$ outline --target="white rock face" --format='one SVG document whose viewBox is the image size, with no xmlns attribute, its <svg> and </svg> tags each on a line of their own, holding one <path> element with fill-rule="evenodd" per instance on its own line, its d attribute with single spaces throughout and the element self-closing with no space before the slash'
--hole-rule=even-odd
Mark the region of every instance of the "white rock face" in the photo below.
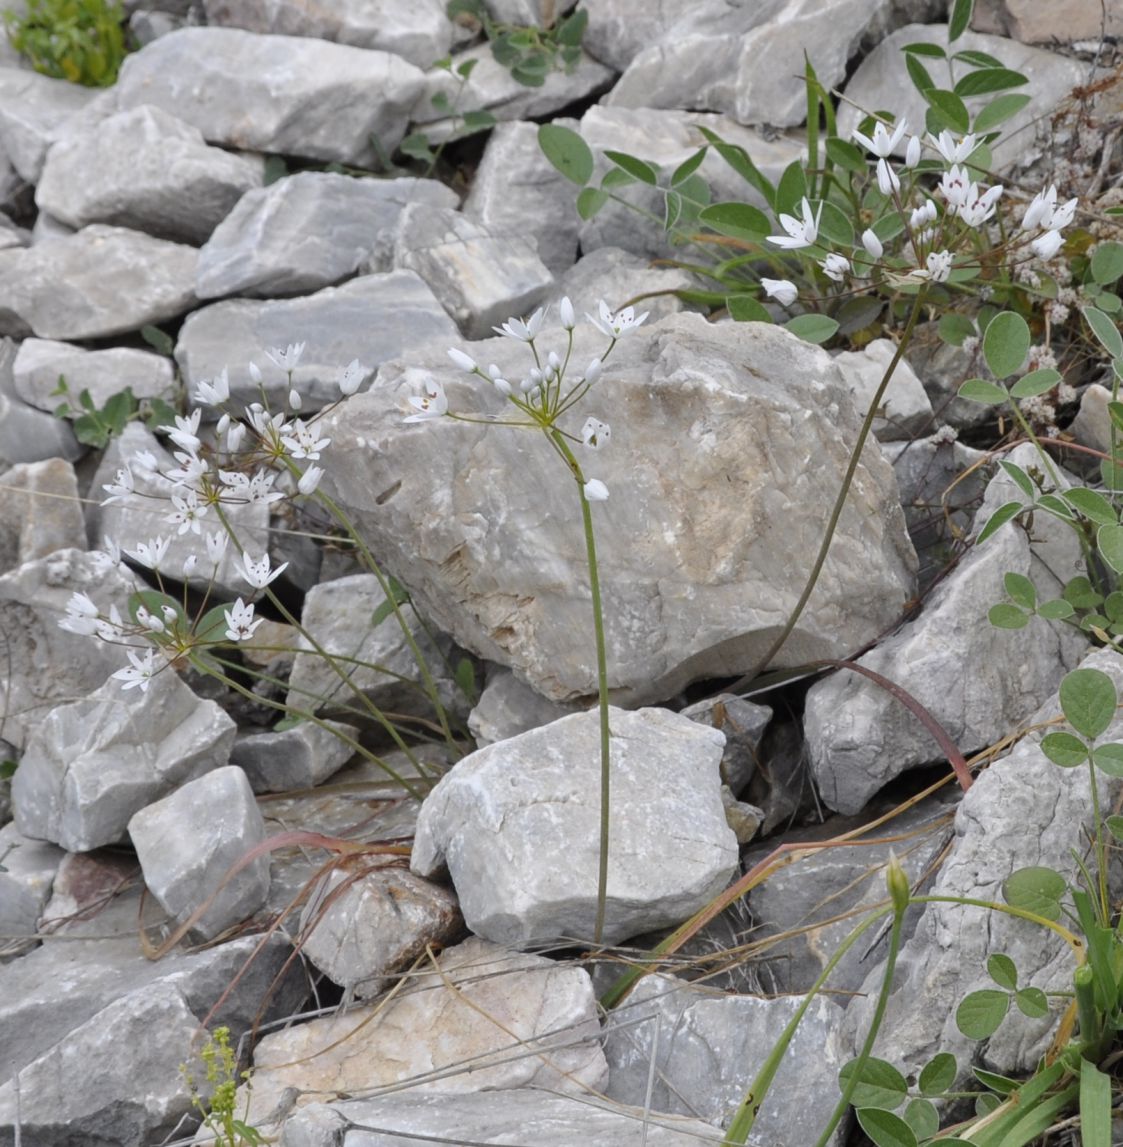
<svg viewBox="0 0 1123 1147">
<path fill-rule="evenodd" d="M 575 434 L 588 414 L 612 422 L 613 438 L 609 449 L 581 455 L 588 476 L 605 481 L 612 498 L 593 507 L 605 604 L 609 685 L 617 699 L 632 704 L 673 696 L 687 681 L 750 671 L 774 638 L 804 585 L 857 431 L 858 418 L 830 355 L 771 325 L 710 325 L 697 315 L 679 313 L 617 344 L 596 390 L 572 419 Z M 596 693 L 595 657 L 581 515 L 572 479 L 538 433 L 449 420 L 404 426 L 405 401 L 433 377 L 444 381 L 453 411 L 501 413 L 501 398 L 450 365 L 441 348 L 430 355 L 384 366 L 368 393 L 355 396 L 327 419 L 334 464 L 328 478 L 360 529 L 432 621 L 467 649 L 504 664 L 550 699 L 566 701 Z M 841 655 L 871 639 L 897 618 L 911 591 L 914 562 L 891 470 L 873 442 L 864 456 L 819 585 L 777 665 Z M 479 362 L 497 364 L 512 379 L 522 378 L 529 364 L 525 346 L 499 339 L 467 346 Z M 604 351 L 605 340 L 578 326 L 573 361 L 583 364 Z M 563 339 L 543 335 L 542 349 L 564 349 Z"/>
<path fill-rule="evenodd" d="M 261 185 L 264 172 L 263 158 L 236 155 L 205 143 L 200 130 L 156 107 L 140 106 L 108 117 L 90 131 L 71 134 L 51 147 L 36 192 L 36 205 L 77 230 L 91 223 L 112 224 L 187 243 L 203 243 L 246 191 Z"/>
<path fill-rule="evenodd" d="M 468 926 L 476 935 L 513 947 L 592 938 L 596 913 L 600 797 L 599 712 L 574 714 L 465 757 L 436 786 L 421 806 L 411 864 L 420 875 L 431 875 L 447 864 Z M 612 820 L 604 942 L 612 943 L 686 919 L 726 885 L 737 866 L 737 843 L 727 824 L 720 795 L 723 734 L 665 710 L 647 709 L 634 712 L 612 709 Z"/>
<path fill-rule="evenodd" d="M 49 146 L 66 133 L 69 125 L 79 114 L 98 98 L 97 90 L 43 75 L 31 70 L 2 67 L 0 71 L 0 149 L 22 179 L 30 183 L 38 182 Z"/>
<path fill-rule="evenodd" d="M 175 371 L 170 360 L 158 354 L 133 348 L 119 347 L 90 351 L 69 343 L 53 340 L 28 338 L 21 343 L 12 368 L 15 389 L 20 398 L 38 409 L 52 413 L 62 401 L 55 392 L 61 375 L 65 379 L 71 396 L 70 405 L 75 408 L 82 389 L 88 390 L 96 406 L 101 407 L 113 395 L 129 387 L 136 398 L 171 397 Z"/>
<path fill-rule="evenodd" d="M 376 158 L 370 139 L 373 134 L 388 155 L 404 135 L 411 108 L 423 89 L 424 79 L 420 70 L 396 55 L 305 38 L 263 35 L 222 27 L 187 27 L 158 38 L 124 61 L 115 90 L 122 110 L 150 103 L 199 128 L 208 141 L 246 150 L 261 150 L 345 163 L 372 163 Z"/>
<path fill-rule="evenodd" d="M 918 377 L 903 358 L 895 368 L 881 407 L 881 414 L 874 420 L 873 431 L 879 441 L 912 440 L 929 432 L 934 428 L 934 416 L 930 400 Z M 873 398 L 892 360 L 896 347 L 890 339 L 875 339 L 859 351 L 844 351 L 834 356 L 858 409 L 864 414 Z"/>
</svg>

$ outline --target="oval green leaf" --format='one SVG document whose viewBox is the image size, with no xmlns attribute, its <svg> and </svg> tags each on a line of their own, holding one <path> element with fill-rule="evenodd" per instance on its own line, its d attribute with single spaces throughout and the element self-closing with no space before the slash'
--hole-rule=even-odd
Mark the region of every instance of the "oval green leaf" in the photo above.
<svg viewBox="0 0 1123 1147">
<path fill-rule="evenodd" d="M 820 344 L 827 341 L 836 333 L 839 325 L 836 320 L 824 315 L 806 314 L 791 319 L 784 325 L 787 329 L 805 341 L 816 344 Z"/>
<path fill-rule="evenodd" d="M 939 1052 L 923 1068 L 919 1077 L 919 1090 L 924 1095 L 939 1095 L 949 1090 L 954 1084 L 958 1069 L 954 1055 L 947 1052 Z"/>
<path fill-rule="evenodd" d="M 995 628 L 1014 630 L 1025 628 L 1030 620 L 1030 614 L 1012 603 L 997 603 L 988 610 L 988 620 Z"/>
<path fill-rule="evenodd" d="M 1123 745 L 1116 743 L 1109 743 L 1095 748 L 1093 752 L 1093 760 L 1097 768 L 1107 775 L 1116 778 L 1123 778 Z"/>
<path fill-rule="evenodd" d="M 850 1102 L 856 1107 L 894 1109 L 903 1103 L 907 1095 L 908 1084 L 901 1072 L 888 1062 L 871 1056 L 863 1065 Z M 858 1064 L 858 1060 L 851 1060 L 840 1069 L 839 1076 L 840 1089 L 846 1089 Z"/>
<path fill-rule="evenodd" d="M 1034 987 L 1028 987 L 1016 992 L 1014 997 L 1015 1002 L 1022 1014 L 1029 1018 L 1036 1019 L 1045 1017 L 1049 1012 L 1048 1000 L 1045 994 L 1041 989 Z"/>
<path fill-rule="evenodd" d="M 1096 307 L 1084 307 L 1082 312 L 1093 333 L 1102 346 L 1113 359 L 1123 358 L 1123 339 L 1113 319 L 1108 315 Z"/>
<path fill-rule="evenodd" d="M 541 150 L 548 160 L 563 176 L 580 185 L 586 184 L 593 175 L 594 159 L 591 149 L 578 133 L 568 128 L 554 124 L 542 124 L 538 130 L 538 142 Z"/>
<path fill-rule="evenodd" d="M 988 132 L 1018 113 L 1031 102 L 1032 96 L 1021 93 L 1009 93 L 997 97 L 981 109 L 975 117 L 973 130 L 978 133 Z"/>
<path fill-rule="evenodd" d="M 576 206 L 579 216 L 584 220 L 588 220 L 594 217 L 605 205 L 609 200 L 608 193 L 598 188 L 584 187 L 577 197 Z"/>
<path fill-rule="evenodd" d="M 983 338 L 983 353 L 988 366 L 997 379 L 1006 378 L 1020 369 L 1028 353 L 1031 343 L 1030 331 L 1025 319 L 1015 312 L 1005 311 L 995 316 L 988 325 Z"/>
<path fill-rule="evenodd" d="M 1027 497 L 1032 499 L 1035 495 L 1036 491 L 1032 481 L 1026 472 L 1018 465 L 1003 459 L 999 464 L 1004 471 Z"/>
<path fill-rule="evenodd" d="M 735 202 L 725 202 L 707 206 L 699 214 L 699 219 L 713 230 L 737 238 L 762 239 L 772 232 L 772 227 L 766 215 L 758 209 L 747 204 Z"/>
<path fill-rule="evenodd" d="M 604 150 L 604 156 L 611 162 L 637 180 L 652 186 L 658 185 L 658 175 L 652 165 L 643 160 L 625 153 L 613 150 Z"/>
<path fill-rule="evenodd" d="M 1031 580 L 1024 575 L 1013 572 L 1007 572 L 1004 577 L 1004 587 L 1007 593 L 1014 602 L 1026 609 L 1031 611 L 1035 608 L 1037 600 L 1036 588 Z"/>
<path fill-rule="evenodd" d="M 672 174 L 670 183 L 673 188 L 691 176 L 703 162 L 709 149 L 704 147 L 679 165 Z"/>
<path fill-rule="evenodd" d="M 1007 904 L 1054 921 L 1060 918 L 1061 911 L 1060 898 L 1065 893 L 1067 886 L 1063 878 L 1052 869 L 1035 866 L 1017 870 L 1007 877 L 1002 886 L 1003 894 Z"/>
<path fill-rule="evenodd" d="M 928 1140 L 939 1131 L 939 1116 L 935 1106 L 931 1101 L 923 1098 L 915 1098 L 910 1101 L 905 1110 L 904 1118 L 919 1140 Z"/>
<path fill-rule="evenodd" d="M 987 959 L 987 970 L 992 979 L 1002 988 L 1013 991 L 1017 989 L 1018 976 L 1016 966 L 1011 958 L 1003 953 L 994 953 Z"/>
<path fill-rule="evenodd" d="M 1023 503 L 1012 501 L 1003 504 L 988 520 L 980 532 L 976 540 L 976 544 L 982 543 L 1004 525 L 1018 515 L 1024 508 Z"/>
<path fill-rule="evenodd" d="M 1086 518 L 1097 525 L 1118 525 L 1118 514 L 1111 504 L 1099 493 L 1090 489 L 1079 487 L 1075 487 L 1064 492 L 1062 496 Z"/>
<path fill-rule="evenodd" d="M 1013 69 L 1001 68 L 983 68 L 966 74 L 955 84 L 954 93 L 964 99 L 979 95 L 1002 91 L 1025 85 L 1028 81 L 1026 76 Z"/>
<path fill-rule="evenodd" d="M 1036 396 L 1053 389 L 1062 379 L 1061 373 L 1052 368 L 1042 368 L 1026 374 L 1011 387 L 1010 392 L 1012 396 L 1019 399 Z"/>
<path fill-rule="evenodd" d="M 1038 615 L 1045 620 L 1064 620 L 1072 617 L 1075 611 L 1072 605 L 1062 598 L 1041 603 L 1038 607 Z"/>
<path fill-rule="evenodd" d="M 1070 768 L 1085 764 L 1088 759 L 1088 751 L 1084 742 L 1070 733 L 1056 731 L 1048 733 L 1042 740 L 1041 749 L 1049 760 L 1061 767 Z"/>
<path fill-rule="evenodd" d="M 1010 997 L 1007 992 L 990 989 L 985 989 L 968 994 L 960 1004 L 956 1012 L 956 1023 L 961 1033 L 969 1039 L 978 1040 L 989 1038 L 999 1027 L 1008 1010 Z"/>
<path fill-rule="evenodd" d="M 874 1108 L 859 1108 L 856 1113 L 858 1121 L 864 1132 L 877 1147 L 917 1147 L 918 1141 L 915 1133 L 906 1121 L 891 1112 Z"/>
<path fill-rule="evenodd" d="M 1106 731 L 1115 716 L 1117 695 L 1114 683 L 1106 673 L 1096 669 L 1080 668 L 1067 673 L 1060 685 L 1059 696 L 1061 707 L 1066 719 L 1078 733 L 1089 739 L 1094 739 Z"/>
<path fill-rule="evenodd" d="M 957 392 L 960 398 L 988 405 L 999 405 L 1004 403 L 1009 399 L 1009 394 L 1006 389 L 992 382 L 979 378 L 965 380 Z"/>
<path fill-rule="evenodd" d="M 727 300 L 727 306 L 730 316 L 737 322 L 753 321 L 771 323 L 772 318 L 768 311 L 756 297 L 742 294 L 729 296 Z"/>
<path fill-rule="evenodd" d="M 1114 839 L 1118 842 L 1123 843 L 1123 816 L 1117 815 L 1113 815 L 1106 818 L 1104 823 Z"/>
<path fill-rule="evenodd" d="M 1123 275 L 1123 244 L 1115 241 L 1102 242 L 1096 247 L 1092 255 L 1090 267 L 1092 275 L 1096 282 L 1102 286 L 1109 286 Z"/>
<path fill-rule="evenodd" d="M 961 36 L 967 28 L 973 9 L 974 0 L 954 0 L 948 24 L 948 37 L 949 43 L 953 42 Z"/>
</svg>

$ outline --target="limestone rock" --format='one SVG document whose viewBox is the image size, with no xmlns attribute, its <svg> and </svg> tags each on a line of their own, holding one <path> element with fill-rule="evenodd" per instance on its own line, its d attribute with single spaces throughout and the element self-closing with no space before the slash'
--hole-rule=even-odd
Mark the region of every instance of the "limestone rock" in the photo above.
<svg viewBox="0 0 1123 1147">
<path fill-rule="evenodd" d="M 51 147 L 36 192 L 36 204 L 76 230 L 92 223 L 111 224 L 190 244 L 203 243 L 246 191 L 261 185 L 264 172 L 263 159 L 239 156 L 205 143 L 200 131 L 158 107 L 143 105 L 109 116 L 88 133 L 73 134 Z"/>
<path fill-rule="evenodd" d="M 7 958 L 18 955 L 35 946 L 39 919 L 51 893 L 52 883 L 65 853 L 54 845 L 29 838 L 21 834 L 13 822 L 0 827 L 0 864 L 4 865 L 0 873 L 0 964 Z"/>
<path fill-rule="evenodd" d="M 425 85 L 422 72 L 396 55 L 305 38 L 264 35 L 223 27 L 187 27 L 160 37 L 125 59 L 115 90 L 122 110 L 150 103 L 199 128 L 208 141 L 246 150 L 272 152 L 359 165 L 375 159 L 371 136 L 377 137 L 386 155 L 392 152 L 404 133 L 411 109 Z"/>
<path fill-rule="evenodd" d="M 605 589 L 609 689 L 629 705 L 672 696 L 689 681 L 752 670 L 801 591 L 828 516 L 822 491 L 838 488 L 857 429 L 857 417 L 830 356 L 771 324 L 708 324 L 700 316 L 679 313 L 617 344 L 603 378 L 572 424 L 574 434 L 586 415 L 613 419 L 613 444 L 585 466 L 613 495 L 593 509 Z M 591 696 L 597 685 L 580 511 L 568 475 L 540 437 L 500 426 L 443 421 L 404 426 L 405 401 L 432 378 L 444 383 L 452 410 L 498 414 L 503 399 L 467 377 L 437 351 L 383 367 L 370 389 L 327 418 L 334 464 L 328 480 L 365 537 L 437 627 L 480 656 L 509 666 L 540 693 L 559 702 Z M 911 591 L 914 561 L 891 472 L 874 444 L 862 463 L 816 594 L 776 664 L 799 664 L 859 647 L 896 619 Z M 476 359 L 521 379 L 529 365 L 525 345 L 498 339 L 469 346 Z M 574 362 L 585 364 L 606 345 L 582 322 L 575 333 Z M 542 350 L 565 342 L 543 333 Z"/>
<path fill-rule="evenodd" d="M 17 465 L 0 477 L 0 570 L 8 570 L 27 562 L 42 558 L 60 549 L 86 547 L 86 533 L 74 470 L 70 463 L 59 457 L 41 462 Z"/>
<path fill-rule="evenodd" d="M 548 268 L 539 259 L 532 241 L 514 234 L 499 235 L 455 211 L 421 204 L 405 208 L 393 253 L 396 268 L 417 272 L 468 338 L 483 338 L 508 318 L 531 313 L 554 281 Z"/>
<path fill-rule="evenodd" d="M 510 670 L 498 669 L 489 678 L 468 718 L 468 724 L 479 749 L 544 725 L 569 714 L 573 709 L 544 698 L 513 675 Z"/>
<path fill-rule="evenodd" d="M 1010 38 L 1026 43 L 1041 44 L 1066 43 L 1083 39 L 1099 40 L 1101 36 L 1119 36 L 1123 31 L 1123 6 L 1116 0 L 1066 0 L 1043 5 L 1032 0 L 979 0 L 973 12 L 972 27 L 977 31 Z"/>
<path fill-rule="evenodd" d="M 231 750 L 230 761 L 245 771 L 255 793 L 281 792 L 286 790 L 310 788 L 328 779 L 341 768 L 354 753 L 352 742 L 358 736 L 358 729 L 334 722 L 327 728 L 309 721 L 302 721 L 281 731 L 248 732 L 240 733 Z"/>
<path fill-rule="evenodd" d="M 33 334 L 41 338 L 82 340 L 125 333 L 181 315 L 194 305 L 193 287 L 197 254 L 193 248 L 151 237 L 140 232 L 98 224 L 87 227 L 70 237 L 23 248 L 0 250 L 0 332 L 19 336 Z"/>
<path fill-rule="evenodd" d="M 74 117 L 98 98 L 98 91 L 59 79 L 48 77 L 31 70 L 0 67 L 0 149 L 23 180 L 33 184 L 38 182 L 47 152 L 52 143 L 64 135 Z"/>
<path fill-rule="evenodd" d="M 412 868 L 421 875 L 431 875 L 447 864 L 468 927 L 478 935 L 514 948 L 592 938 L 596 913 L 599 852 L 599 712 L 592 709 L 469 754 L 440 781 L 423 804 L 414 841 Z M 613 830 L 609 852 L 608 892 L 603 938 L 608 944 L 685 919 L 722 890 L 737 867 L 737 846 L 722 809 L 718 771 L 724 736 L 663 709 L 611 710 Z"/>
<path fill-rule="evenodd" d="M 754 703 L 734 694 L 721 694 L 688 706 L 681 711 L 682 715 L 721 732 L 726 739 L 720 768 L 722 781 L 737 796 L 749 783 L 759 767 L 761 743 L 773 714 L 771 707 Z"/>
<path fill-rule="evenodd" d="M 930 432 L 933 428 L 934 416 L 929 398 L 915 372 L 903 358 L 895 368 L 877 418 L 873 425 L 873 432 L 879 441 L 910 440 Z M 865 414 L 895 354 L 896 346 L 890 339 L 881 338 L 873 341 L 858 351 L 844 351 L 834 356 L 854 400 L 856 407 Z"/>
<path fill-rule="evenodd" d="M 195 290 L 201 300 L 231 295 L 266 297 L 308 293 L 350 277 L 363 264 L 382 263 L 377 269 L 388 271 L 395 231 L 403 209 L 412 202 L 455 208 L 456 194 L 436 181 L 408 178 L 389 180 L 360 179 L 326 172 L 301 172 L 245 194 L 200 251 Z"/>
</svg>

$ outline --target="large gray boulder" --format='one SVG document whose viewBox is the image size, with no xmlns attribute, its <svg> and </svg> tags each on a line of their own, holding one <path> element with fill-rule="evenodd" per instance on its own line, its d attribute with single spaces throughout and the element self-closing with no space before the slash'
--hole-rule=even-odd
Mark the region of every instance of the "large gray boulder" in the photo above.
<svg viewBox="0 0 1123 1147">
<path fill-rule="evenodd" d="M 15 465 L 0 477 L 0 570 L 7 570 L 62 549 L 86 547 L 86 532 L 73 465 L 61 458 L 52 458 L 41 462 Z"/>
<path fill-rule="evenodd" d="M 38 182 L 48 149 L 57 140 L 65 135 L 77 116 L 99 97 L 97 90 L 39 74 L 33 70 L 0 67 L 0 151 L 23 180 L 32 184 Z"/>
<path fill-rule="evenodd" d="M 21 398 L 15 388 L 13 368 L 20 344 L 10 338 L 0 338 L 0 466 L 38 462 L 59 457 L 71 462 L 80 458 L 85 451 L 68 423 L 30 405 Z"/>
<path fill-rule="evenodd" d="M 448 867 L 468 927 L 478 935 L 514 948 L 592 938 L 597 910 L 600 790 L 599 711 L 574 714 L 464 757 L 437 785 L 424 802 L 417 825 L 411 864 L 416 873 L 429 877 Z M 724 735 L 662 709 L 633 712 L 611 709 L 612 820 L 603 939 L 608 944 L 684 920 L 724 888 L 737 867 L 738 847 L 722 807 L 719 770 Z"/>
<path fill-rule="evenodd" d="M 601 380 L 568 428 L 577 434 L 586 414 L 612 421 L 612 446 L 594 455 L 579 448 L 586 475 L 606 482 L 612 498 L 592 506 L 605 599 L 609 689 L 627 705 L 667 698 L 691 681 L 753 670 L 795 604 L 822 539 L 832 496 L 847 465 L 859 420 L 829 354 L 774 326 L 757 324 L 711 325 L 697 315 L 679 314 L 631 334 L 615 347 Z M 421 611 L 465 648 L 506 665 L 545 696 L 562 701 L 593 695 L 597 682 L 581 513 L 572 478 L 540 435 L 502 426 L 446 420 L 404 425 L 405 402 L 433 378 L 445 383 L 451 410 L 486 416 L 504 413 L 501 396 L 452 367 L 438 347 L 429 354 L 384 366 L 370 389 L 327 417 L 334 467 L 327 477 L 368 542 L 411 592 Z M 776 663 L 789 665 L 850 652 L 895 622 L 912 591 L 914 562 L 891 470 L 872 442 L 862 459 L 817 591 Z M 520 379 L 530 364 L 525 345 L 497 339 L 467 347 L 480 362 L 497 364 L 508 378 Z M 580 323 L 573 353 L 579 368 L 605 349 L 605 341 Z M 540 351 L 565 345 L 560 337 L 542 334 Z"/>
<path fill-rule="evenodd" d="M 385 154 L 391 154 L 405 132 L 410 111 L 425 85 L 422 72 L 399 56 L 307 38 L 265 35 L 222 27 L 186 27 L 156 39 L 124 61 L 115 90 L 122 110 L 149 103 L 199 128 L 208 141 L 246 150 L 267 151 L 350 164 L 371 164 L 377 156 L 370 137 L 376 137 Z"/>
</svg>

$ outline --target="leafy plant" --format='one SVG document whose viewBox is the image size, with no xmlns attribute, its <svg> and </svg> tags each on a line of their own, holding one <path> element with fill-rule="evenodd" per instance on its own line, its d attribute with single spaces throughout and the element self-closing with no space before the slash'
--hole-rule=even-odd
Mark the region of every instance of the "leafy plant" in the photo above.
<svg viewBox="0 0 1123 1147">
<path fill-rule="evenodd" d="M 218 1026 L 209 1036 L 197 1056 L 203 1065 L 206 1090 L 210 1095 L 209 1101 L 201 1094 L 199 1085 L 187 1064 L 181 1065 L 180 1072 L 190 1091 L 192 1104 L 202 1117 L 204 1126 L 213 1133 L 216 1147 L 262 1147 L 266 1141 L 259 1131 L 236 1116 L 236 1090 L 239 1078 L 249 1084 L 251 1074 L 248 1070 L 238 1074 L 235 1054 L 229 1043 L 230 1031 L 226 1026 Z"/>
<path fill-rule="evenodd" d="M 77 407 L 70 404 L 75 401 L 64 376 L 60 375 L 57 387 L 50 394 L 68 399 L 54 408 L 54 417 L 72 422 L 75 436 L 80 443 L 99 449 L 104 448 L 112 438 L 120 435 L 128 422 L 140 417 L 151 430 L 175 418 L 176 410 L 163 398 L 152 398 L 138 402 L 129 387 L 109 397 L 101 408 L 96 405 L 88 389 L 84 388 L 77 396 Z"/>
<path fill-rule="evenodd" d="M 43 74 L 86 86 L 105 87 L 114 84 L 126 52 L 125 38 L 123 30 L 124 11 L 118 0 L 26 0 L 26 14 L 11 9 L 4 12 L 3 17 L 9 39 L 13 47 L 30 61 L 35 70 Z"/>
<path fill-rule="evenodd" d="M 434 148 L 428 135 L 419 129 L 402 138 L 398 149 L 403 155 L 427 165 L 423 174 L 427 179 L 436 168 L 445 149 L 449 144 L 494 127 L 496 118 L 486 110 L 459 111 L 459 106 L 468 80 L 479 61 L 473 58 L 465 60 L 454 68 L 450 57 L 446 57 L 434 64 L 434 69 L 445 71 L 457 81 L 456 95 L 451 99 L 446 92 L 438 91 L 431 96 L 430 102 L 435 110 L 459 124 Z"/>
</svg>

